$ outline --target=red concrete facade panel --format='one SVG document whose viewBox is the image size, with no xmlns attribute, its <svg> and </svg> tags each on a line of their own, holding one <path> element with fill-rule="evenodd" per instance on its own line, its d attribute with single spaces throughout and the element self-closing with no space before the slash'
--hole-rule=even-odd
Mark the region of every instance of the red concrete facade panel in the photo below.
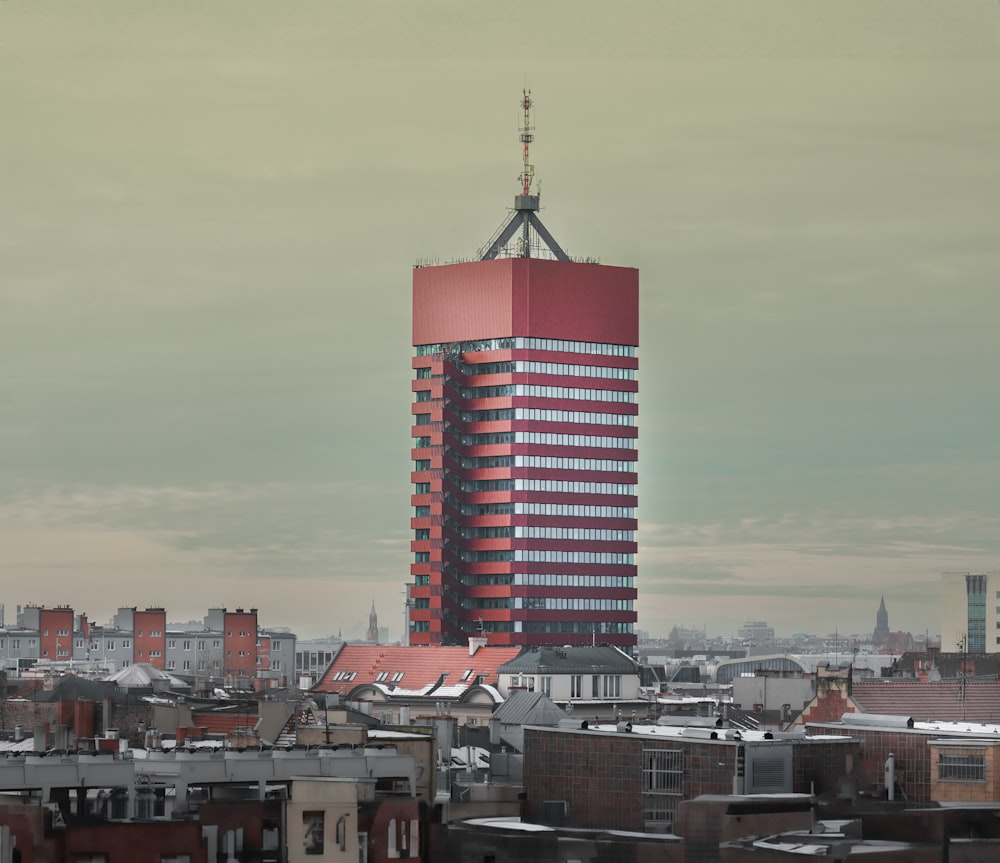
<svg viewBox="0 0 1000 863">
<path fill-rule="evenodd" d="M 507 337 L 513 335 L 513 317 L 511 259 L 450 265 L 438 267 L 416 268 L 413 273 L 413 294 L 412 344 L 417 345 Z"/>
<path fill-rule="evenodd" d="M 590 264 L 569 264 L 553 261 L 529 259 L 514 259 L 514 264 L 527 271 L 524 300 L 528 306 L 526 336 L 638 346 L 638 269 Z"/>
<path fill-rule="evenodd" d="M 630 268 L 519 258 L 420 268 L 413 271 L 413 311 L 412 344 L 418 345 L 524 336 L 638 346 L 638 271 Z"/>
</svg>

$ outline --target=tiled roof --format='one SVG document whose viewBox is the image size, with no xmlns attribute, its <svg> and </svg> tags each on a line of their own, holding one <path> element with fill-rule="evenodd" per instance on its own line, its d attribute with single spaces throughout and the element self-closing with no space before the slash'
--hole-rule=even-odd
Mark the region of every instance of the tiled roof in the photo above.
<svg viewBox="0 0 1000 863">
<path fill-rule="evenodd" d="M 481 647 L 470 657 L 468 646 L 387 646 L 346 644 L 338 653 L 320 681 L 313 688 L 313 692 L 346 694 L 363 684 L 379 684 L 391 690 L 394 695 L 458 697 L 481 678 L 483 683 L 496 684 L 499 666 L 513 659 L 519 652 L 519 647 Z"/>
<path fill-rule="evenodd" d="M 916 721 L 962 721 L 991 723 L 1000 721 L 1000 682 L 993 680 L 953 680 L 927 681 L 896 679 L 856 681 L 852 688 L 852 700 L 865 713 L 912 716 Z"/>
</svg>

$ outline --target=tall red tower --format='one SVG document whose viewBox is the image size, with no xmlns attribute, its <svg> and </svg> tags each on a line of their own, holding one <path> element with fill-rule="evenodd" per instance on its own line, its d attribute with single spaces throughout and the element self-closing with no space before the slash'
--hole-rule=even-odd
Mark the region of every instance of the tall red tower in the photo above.
<svg viewBox="0 0 1000 863">
<path fill-rule="evenodd" d="M 476 634 L 497 645 L 612 643 L 628 649 L 636 645 L 635 576 L 638 295 L 638 270 L 571 261 L 537 218 L 538 196 L 529 193 L 534 171 L 529 161 L 531 96 L 524 91 L 524 168 L 512 215 L 476 262 L 414 269 L 413 282 L 413 531 L 409 616 L 411 644 L 457 644 Z"/>
</svg>

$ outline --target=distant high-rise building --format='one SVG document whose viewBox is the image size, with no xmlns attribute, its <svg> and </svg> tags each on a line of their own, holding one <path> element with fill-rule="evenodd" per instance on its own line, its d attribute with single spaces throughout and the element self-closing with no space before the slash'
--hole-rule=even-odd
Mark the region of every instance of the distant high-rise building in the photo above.
<svg viewBox="0 0 1000 863">
<path fill-rule="evenodd" d="M 775 633 L 773 628 L 768 625 L 766 621 L 747 621 L 738 631 L 738 638 L 750 644 L 757 645 L 764 645 L 773 643 L 775 639 Z"/>
<path fill-rule="evenodd" d="M 997 611 L 1000 606 L 1000 571 L 989 574 L 953 573 L 942 574 L 942 593 L 941 652 L 961 651 L 975 654 L 1000 652 L 1000 616 Z"/>
<path fill-rule="evenodd" d="M 888 638 L 890 634 L 888 615 L 883 594 L 876 616 L 876 624 L 873 633 L 873 641 L 877 643 L 885 642 Z"/>
<path fill-rule="evenodd" d="M 411 644 L 455 644 L 480 634 L 496 645 L 612 643 L 629 649 L 636 644 L 635 575 L 638 298 L 638 270 L 571 261 L 538 219 L 539 198 L 530 189 L 533 168 L 528 162 L 531 99 L 525 92 L 523 184 L 511 218 L 475 262 L 416 268 L 413 277 L 413 559 L 408 601 Z"/>
</svg>

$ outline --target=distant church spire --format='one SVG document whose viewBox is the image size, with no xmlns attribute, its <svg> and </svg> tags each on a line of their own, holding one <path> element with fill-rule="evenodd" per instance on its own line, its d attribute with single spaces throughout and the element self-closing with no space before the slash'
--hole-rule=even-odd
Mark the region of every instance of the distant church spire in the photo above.
<svg viewBox="0 0 1000 863">
<path fill-rule="evenodd" d="M 378 627 L 378 621 L 377 612 L 375 607 L 374 598 L 373 599 L 369 617 L 368 629 L 367 631 L 366 640 L 373 643 L 378 643 L 379 636 Z"/>
<path fill-rule="evenodd" d="M 877 643 L 883 642 L 887 640 L 890 634 L 888 618 L 888 613 L 886 608 L 883 593 L 879 608 L 876 615 L 876 623 L 873 635 L 873 641 Z"/>
</svg>

